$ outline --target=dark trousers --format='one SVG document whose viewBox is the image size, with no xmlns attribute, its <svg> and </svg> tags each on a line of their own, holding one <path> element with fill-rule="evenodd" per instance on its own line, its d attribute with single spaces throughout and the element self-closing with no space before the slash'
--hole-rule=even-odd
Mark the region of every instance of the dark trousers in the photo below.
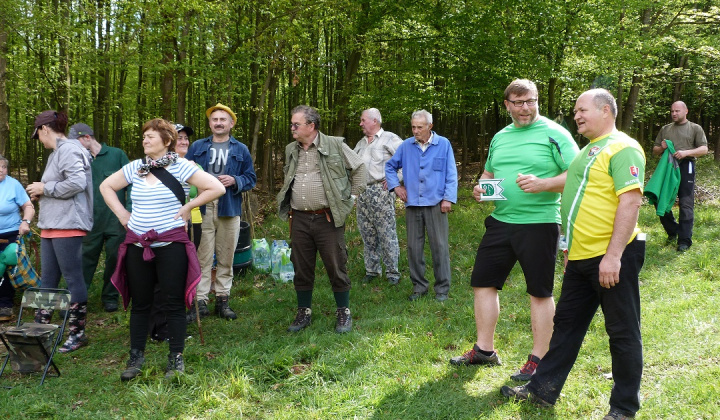
<svg viewBox="0 0 720 420">
<path fill-rule="evenodd" d="M 13 307 L 13 301 L 15 294 L 15 290 L 9 278 L 8 271 L 7 269 L 2 275 L 3 279 L 0 280 L 0 308 L 9 308 Z M 19 232 L 17 231 L 10 231 L 12 232 L 0 233 L 0 239 L 5 239 L 8 243 L 0 243 L 0 252 L 4 251 L 8 245 L 17 241 Z"/>
<path fill-rule="evenodd" d="M 609 340 L 614 384 L 610 399 L 610 406 L 628 415 L 634 415 L 639 408 L 639 390 L 643 367 L 642 342 L 640 328 L 640 301 L 638 275 L 644 261 L 646 241 L 634 239 L 626 248 L 621 258 L 620 282 L 608 290 L 599 285 L 599 266 L 602 256 L 584 260 L 569 261 L 566 268 L 561 293 L 554 317 L 554 328 L 548 353 L 542 359 L 527 387 L 532 393 L 550 403 L 555 403 L 574 364 L 590 324 L 599 305 L 605 317 L 605 327 Z"/>
<path fill-rule="evenodd" d="M 126 264 L 128 286 L 132 303 L 130 325 L 131 349 L 144 350 L 148 333 L 149 320 L 153 304 L 156 284 L 158 284 L 165 299 L 163 306 L 167 319 L 169 344 L 171 352 L 183 352 L 186 326 L 184 296 L 187 273 L 187 256 L 184 243 L 172 243 L 166 246 L 154 248 L 155 258 L 150 261 L 144 261 L 142 255 L 143 249 L 134 245 L 129 245 L 127 249 Z"/>
<path fill-rule="evenodd" d="M 692 245 L 692 233 L 694 221 L 694 193 L 696 173 L 696 161 L 689 159 L 684 159 L 679 162 L 681 177 L 678 193 L 679 205 L 679 214 L 678 221 L 675 219 L 671 208 L 665 215 L 660 216 L 660 220 L 668 236 L 677 236 L 678 240 L 678 244 Z"/>
<path fill-rule="evenodd" d="M 449 228 L 448 213 L 441 213 L 441 204 L 433 206 L 412 206 L 406 207 L 406 226 L 408 262 L 411 280 L 413 284 L 413 292 L 420 293 L 426 293 L 429 287 L 429 282 L 425 276 L 426 268 L 424 253 L 426 231 L 429 242 L 435 279 L 434 290 L 436 294 L 448 294 L 451 283 L 451 275 L 448 239 L 449 235 Z"/>
<path fill-rule="evenodd" d="M 333 292 L 345 292 L 350 290 L 351 285 L 346 266 L 348 256 L 346 248 L 344 233 L 344 225 L 340 227 L 335 227 L 332 215 L 323 213 L 319 214 L 306 213 L 294 210 L 292 215 L 291 234 L 291 260 L 295 269 L 294 284 L 296 291 L 308 291 L 314 289 L 315 272 L 317 253 L 320 254 L 329 278 Z"/>
<path fill-rule="evenodd" d="M 88 301 L 87 288 L 83 279 L 82 268 L 82 245 L 83 237 L 77 235 L 76 237 L 58 238 L 41 238 L 41 257 L 42 279 L 42 287 L 57 288 L 62 274 L 65 279 L 67 286 L 71 293 L 71 301 L 74 303 L 84 303 Z"/>
<path fill-rule="evenodd" d="M 91 286 L 94 275 L 96 271 L 99 259 L 104 245 L 105 249 L 105 258 L 101 299 L 103 303 L 117 303 L 119 296 L 117 289 L 111 283 L 111 277 L 116 267 L 117 261 L 117 253 L 119 245 L 124 241 L 126 233 L 124 230 L 110 230 L 104 231 L 99 229 L 90 231 L 83 239 L 82 250 L 82 266 L 84 281 L 88 290 Z"/>
</svg>

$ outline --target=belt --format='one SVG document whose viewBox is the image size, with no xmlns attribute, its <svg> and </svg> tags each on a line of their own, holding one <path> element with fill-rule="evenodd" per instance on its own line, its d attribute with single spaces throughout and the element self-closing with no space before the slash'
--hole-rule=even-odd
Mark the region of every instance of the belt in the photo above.
<svg viewBox="0 0 720 420">
<path fill-rule="evenodd" d="M 325 214 L 327 222 L 331 222 L 330 215 L 331 211 L 329 207 L 317 210 L 309 211 L 305 211 L 294 209 L 290 209 L 289 214 L 289 221 L 290 237 L 292 233 L 292 221 L 293 213 L 296 212 L 316 215 Z"/>
</svg>

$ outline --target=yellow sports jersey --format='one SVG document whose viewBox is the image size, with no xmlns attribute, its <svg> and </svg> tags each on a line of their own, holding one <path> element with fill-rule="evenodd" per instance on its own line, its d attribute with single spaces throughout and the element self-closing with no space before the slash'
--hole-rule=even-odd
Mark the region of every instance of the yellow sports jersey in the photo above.
<svg viewBox="0 0 720 420">
<path fill-rule="evenodd" d="M 645 160 L 644 151 L 634 139 L 619 131 L 614 131 L 609 134 L 593 140 L 578 153 L 568 168 L 567 179 L 562 196 L 561 213 L 568 246 L 568 259 L 579 260 L 605 255 L 612 233 L 619 195 L 633 189 L 638 189 L 642 192 L 644 180 Z M 637 225 L 630 241 L 639 233 Z"/>
</svg>

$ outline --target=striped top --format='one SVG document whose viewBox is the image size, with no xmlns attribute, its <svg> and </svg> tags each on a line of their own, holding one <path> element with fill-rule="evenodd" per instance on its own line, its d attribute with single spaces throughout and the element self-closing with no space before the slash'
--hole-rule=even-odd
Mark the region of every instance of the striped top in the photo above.
<svg viewBox="0 0 720 420">
<path fill-rule="evenodd" d="M 153 186 L 147 182 L 147 178 L 140 177 L 137 173 L 138 167 L 142 164 L 142 160 L 138 159 L 127 164 L 122 167 L 123 174 L 127 182 L 133 185 L 131 196 L 132 200 L 132 213 L 127 227 L 139 236 L 152 229 L 160 233 L 179 227 L 184 227 L 182 218 L 174 219 L 181 205 L 174 193 L 155 177 L 156 182 Z M 182 183 L 187 181 L 198 169 L 196 165 L 180 157 L 175 164 L 169 165 L 165 169 Z M 153 246 L 162 246 L 166 243 L 157 243 Z"/>
<path fill-rule="evenodd" d="M 645 167 L 645 156 L 642 147 L 633 139 L 618 130 L 593 140 L 578 153 L 568 168 L 566 182 L 562 196 L 561 212 L 569 250 L 568 259 L 573 260 L 589 259 L 605 254 L 613 232 L 615 216 L 619 201 L 618 196 L 633 189 L 638 189 L 642 192 Z M 639 232 L 637 225 L 629 241 L 632 241 Z"/>
</svg>

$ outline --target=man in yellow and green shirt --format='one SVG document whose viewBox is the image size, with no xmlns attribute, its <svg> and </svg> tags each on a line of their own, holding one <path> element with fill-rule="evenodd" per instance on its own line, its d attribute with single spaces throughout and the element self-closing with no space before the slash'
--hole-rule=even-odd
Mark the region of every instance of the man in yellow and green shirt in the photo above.
<svg viewBox="0 0 720 420">
<path fill-rule="evenodd" d="M 515 388 L 503 387 L 501 391 L 504 395 L 522 400 L 529 400 L 541 406 L 549 406 L 555 403 L 574 364 L 589 326 L 599 306 L 603 309 L 606 329 L 609 336 L 614 384 L 610 398 L 610 411 L 604 419 L 619 419 L 632 418 L 639 408 L 639 389 L 643 366 L 642 343 L 640 328 L 639 272 L 644 262 L 645 238 L 636 225 L 641 204 L 645 162 L 644 152 L 636 141 L 615 129 L 617 110 L 614 97 L 605 89 L 591 89 L 578 98 L 575 109 L 575 119 L 579 132 L 590 140 L 569 166 L 562 198 L 561 212 L 569 247 L 568 262 L 554 321 L 554 327 L 549 350 L 542 359 L 529 383 Z"/>
</svg>

